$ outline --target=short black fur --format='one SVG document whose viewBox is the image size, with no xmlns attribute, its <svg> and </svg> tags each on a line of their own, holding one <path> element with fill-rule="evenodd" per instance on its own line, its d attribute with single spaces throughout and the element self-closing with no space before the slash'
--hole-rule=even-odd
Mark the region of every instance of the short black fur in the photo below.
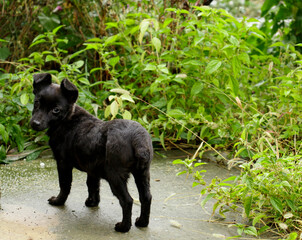
<svg viewBox="0 0 302 240">
<path fill-rule="evenodd" d="M 51 75 L 46 73 L 35 74 L 33 83 L 35 98 L 32 118 L 30 122 L 33 129 L 39 131 L 47 129 L 47 133 L 49 137 L 49 144 L 56 160 L 59 178 L 60 191 L 57 197 L 52 197 L 48 200 L 51 205 L 64 205 L 70 192 L 72 180 L 72 170 L 74 167 L 87 173 L 87 177 L 88 197 L 85 203 L 87 207 L 93 207 L 98 206 L 100 199 L 99 191 L 101 178 L 107 180 L 113 193 L 118 199 L 122 208 L 123 214 L 123 220 L 115 225 L 115 230 L 121 232 L 128 232 L 131 226 L 131 220 L 133 200 L 127 189 L 127 180 L 132 172 L 138 189 L 141 206 L 141 214 L 137 219 L 135 224 L 139 227 L 145 227 L 149 225 L 149 220 L 151 201 L 152 197 L 150 191 L 150 164 L 153 157 L 153 151 L 151 139 L 147 131 L 138 123 L 134 121 L 117 119 L 110 121 L 102 121 L 87 112 L 87 111 L 75 104 L 78 96 L 78 91 L 75 85 L 65 79 L 58 85 L 51 82 Z"/>
</svg>

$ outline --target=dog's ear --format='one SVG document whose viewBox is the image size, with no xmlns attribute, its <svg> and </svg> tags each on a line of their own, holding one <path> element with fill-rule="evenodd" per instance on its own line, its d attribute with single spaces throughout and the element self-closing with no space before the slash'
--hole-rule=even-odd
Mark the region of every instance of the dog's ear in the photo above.
<svg viewBox="0 0 302 240">
<path fill-rule="evenodd" d="M 67 79 L 63 79 L 61 83 L 61 90 L 63 94 L 67 99 L 69 103 L 75 103 L 78 97 L 78 90 L 76 86 Z"/>
<path fill-rule="evenodd" d="M 52 81 L 51 79 L 51 75 L 48 73 L 39 73 L 41 74 L 37 74 L 33 75 L 33 89 L 34 87 L 33 93 L 35 94 L 39 91 L 44 87 L 50 85 Z"/>
</svg>

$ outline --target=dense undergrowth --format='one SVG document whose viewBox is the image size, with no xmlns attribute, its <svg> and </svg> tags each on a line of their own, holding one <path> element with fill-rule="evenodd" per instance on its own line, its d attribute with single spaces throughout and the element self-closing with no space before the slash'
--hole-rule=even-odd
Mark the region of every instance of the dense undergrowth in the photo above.
<svg viewBox="0 0 302 240">
<path fill-rule="evenodd" d="M 100 21 L 98 27 L 103 26 L 101 37 L 86 31 L 84 43 L 70 35 L 69 19 L 64 21 L 54 16 L 40 15 L 40 22 L 44 27 L 45 33 L 37 34 L 29 47 L 31 53 L 14 62 L 2 62 L 12 67 L 0 70 L 0 162 L 9 162 L 16 151 L 26 153 L 28 161 L 34 159 L 44 150 L 46 138 L 44 134 L 38 135 L 30 129 L 28 124 L 32 108 L 32 75 L 37 72 L 46 71 L 52 73 L 57 82 L 67 77 L 80 88 L 79 104 L 102 119 L 123 118 L 131 118 L 143 124 L 152 135 L 154 144 L 165 148 L 170 146 L 187 147 L 197 146 L 203 143 L 200 153 L 210 149 L 219 149 L 230 150 L 234 157 L 251 161 L 241 165 L 243 170 L 239 177 L 225 180 L 215 179 L 201 193 L 210 195 L 205 199 L 215 198 L 217 202 L 214 211 L 218 210 L 223 215 L 225 209 L 242 209 L 246 217 L 252 221 L 252 226 L 237 225 L 241 232 L 257 236 L 271 227 L 277 227 L 282 237 L 291 232 L 294 240 L 296 232 L 300 232 L 301 219 L 300 214 L 300 182 L 301 127 L 302 91 L 301 87 L 302 71 L 302 56 L 296 49 L 299 45 L 284 44 L 279 36 L 270 37 L 258 28 L 256 19 L 243 18 L 238 20 L 224 10 L 207 7 L 195 6 L 187 10 L 175 8 L 152 8 L 139 12 L 133 6 L 123 7 L 123 12 L 102 17 L 103 12 L 98 12 Z M 176 161 L 187 166 L 187 173 L 194 173 L 195 185 L 204 184 L 202 173 L 193 167 L 194 160 Z M 92 15 L 88 15 L 86 26 L 94 21 Z M 3 44 L 8 44 L 5 39 L 1 39 Z"/>
</svg>

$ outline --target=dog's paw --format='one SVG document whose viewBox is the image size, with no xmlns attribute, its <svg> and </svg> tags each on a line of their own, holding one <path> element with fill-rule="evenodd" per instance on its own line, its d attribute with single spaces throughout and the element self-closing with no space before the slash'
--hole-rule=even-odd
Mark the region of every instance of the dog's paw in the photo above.
<svg viewBox="0 0 302 240">
<path fill-rule="evenodd" d="M 137 218 L 135 224 L 137 227 L 147 227 L 149 223 L 149 220 L 145 220 L 140 218 Z"/>
<path fill-rule="evenodd" d="M 98 206 L 100 201 L 98 200 L 93 199 L 91 198 L 87 198 L 85 202 L 85 205 L 88 207 L 97 207 Z"/>
<path fill-rule="evenodd" d="M 53 196 L 54 197 L 49 198 L 48 201 L 50 205 L 56 206 L 60 206 L 64 205 L 65 201 L 66 200 L 63 200 L 57 197 Z"/>
<path fill-rule="evenodd" d="M 124 233 L 129 231 L 131 227 L 131 224 L 126 224 L 122 222 L 120 222 L 115 225 L 115 230 L 118 232 L 122 232 Z"/>
</svg>

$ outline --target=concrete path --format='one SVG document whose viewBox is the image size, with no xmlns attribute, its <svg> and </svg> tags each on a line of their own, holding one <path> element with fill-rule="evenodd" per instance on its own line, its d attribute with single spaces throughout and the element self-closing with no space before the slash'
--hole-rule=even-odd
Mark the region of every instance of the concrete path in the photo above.
<svg viewBox="0 0 302 240">
<path fill-rule="evenodd" d="M 167 159 L 156 154 L 151 169 L 151 188 L 153 199 L 149 228 L 140 229 L 133 226 L 129 232 L 125 234 L 114 232 L 114 224 L 121 220 L 122 215 L 120 206 L 117 199 L 113 196 L 106 181 L 101 181 L 101 202 L 98 208 L 86 208 L 84 203 L 87 196 L 86 179 L 85 173 L 74 170 L 74 179 L 71 193 L 64 207 L 54 207 L 48 204 L 47 199 L 52 196 L 57 194 L 59 189 L 55 162 L 51 159 L 42 159 L 27 163 L 22 161 L 13 164 L 0 166 L 1 195 L 0 202 L 0 240 L 68 240 L 123 239 L 127 240 L 138 239 L 166 240 L 173 239 L 196 239 L 209 240 L 224 239 L 237 234 L 236 229 L 228 226 L 236 217 L 231 216 L 224 221 L 217 221 L 211 222 L 211 202 L 208 207 L 208 212 L 200 207 L 200 187 L 192 188 L 192 181 L 190 177 L 187 181 L 185 176 L 176 176 L 176 173 L 182 170 L 181 166 L 171 164 L 173 160 L 187 157 L 182 153 L 175 151 L 166 153 Z M 237 173 L 231 172 L 213 163 L 209 163 L 203 167 L 207 170 L 206 177 L 207 181 L 215 176 L 227 177 Z M 140 211 L 137 191 L 132 177 L 129 181 L 129 192 L 135 200 L 132 219 L 133 224 Z"/>
</svg>

